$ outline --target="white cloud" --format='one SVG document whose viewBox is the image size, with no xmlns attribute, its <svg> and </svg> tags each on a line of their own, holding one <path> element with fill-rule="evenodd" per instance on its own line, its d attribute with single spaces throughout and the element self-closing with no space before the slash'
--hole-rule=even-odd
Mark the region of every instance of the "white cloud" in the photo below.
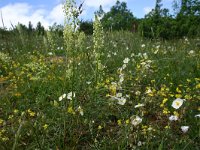
<svg viewBox="0 0 200 150">
<path fill-rule="evenodd" d="M 63 24 L 64 22 L 64 15 L 62 5 L 63 0 L 57 0 L 56 3 L 57 5 L 50 10 L 45 9 L 45 6 L 34 6 L 28 3 L 11 3 L 0 8 L 0 12 L 1 11 L 3 16 L 4 24 L 7 28 L 11 28 L 11 23 L 14 25 L 18 25 L 16 24 L 21 23 L 27 25 L 30 20 L 34 27 L 36 26 L 39 21 L 40 21 L 45 28 L 47 28 L 52 25 L 56 22 L 58 24 Z M 90 15 L 88 9 L 91 10 L 98 9 L 100 5 L 102 5 L 105 12 L 109 11 L 110 7 L 114 5 L 116 2 L 116 0 L 85 0 L 84 4 L 86 7 L 80 17 L 83 18 L 87 15 Z M 0 27 L 4 26 L 3 25 L 1 21 L 0 22 Z M 127 3 L 127 0 L 119 0 L 122 1 L 126 1 Z"/>
<path fill-rule="evenodd" d="M 154 8 L 150 7 L 145 7 L 143 10 L 145 14 L 147 14 Z"/>
<path fill-rule="evenodd" d="M 117 1 L 115 0 L 86 0 L 85 3 L 88 7 L 100 8 L 99 7 L 101 4 L 104 8 L 105 7 L 109 6 L 115 3 Z"/>
<path fill-rule="evenodd" d="M 64 20 L 64 15 L 63 8 L 62 4 L 58 4 L 60 5 L 55 6 L 49 14 L 49 16 L 47 17 L 51 22 L 52 23 L 56 22 L 58 24 L 63 24 Z"/>
<path fill-rule="evenodd" d="M 95 8 L 99 8 L 99 7 L 101 4 L 103 8 L 106 7 L 110 7 L 116 3 L 116 0 L 85 0 L 85 2 L 83 2 L 87 5 L 86 6 Z M 126 0 L 119 0 L 122 1 L 128 1 Z"/>
<path fill-rule="evenodd" d="M 34 26 L 40 21 L 45 28 L 47 28 L 55 22 L 59 23 L 57 24 L 62 24 L 64 21 L 64 14 L 62 8 L 62 4 L 59 4 L 55 6 L 52 10 L 48 11 L 43 8 L 33 8 L 35 7 L 27 3 L 12 3 L 14 4 L 9 4 L 1 8 L 0 7 L 0 12 L 1 10 L 3 16 L 4 24 L 7 28 L 10 28 L 11 26 L 11 22 L 14 26 L 15 25 L 19 22 L 23 24 L 27 25 L 30 20 Z M 3 27 L 2 22 L 0 22 L 0 27 Z"/>
</svg>

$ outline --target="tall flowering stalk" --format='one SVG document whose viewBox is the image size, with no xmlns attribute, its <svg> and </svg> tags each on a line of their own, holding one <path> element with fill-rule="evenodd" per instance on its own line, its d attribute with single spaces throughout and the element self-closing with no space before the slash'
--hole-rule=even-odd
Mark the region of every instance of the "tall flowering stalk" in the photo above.
<svg viewBox="0 0 200 150">
<path fill-rule="evenodd" d="M 74 94 L 75 88 L 75 81 L 77 81 L 76 76 L 77 67 L 77 63 L 76 58 L 80 55 L 79 51 L 82 49 L 82 45 L 85 39 L 85 35 L 83 32 L 79 32 L 78 29 L 78 28 L 80 24 L 79 15 L 80 15 L 82 11 L 81 6 L 82 8 L 82 4 L 78 7 L 77 8 L 75 0 L 66 0 L 64 5 L 63 7 L 65 15 L 65 19 L 64 36 L 64 40 L 66 49 L 67 65 L 67 69 L 70 70 L 71 74 L 71 86 L 72 94 Z M 74 103 L 74 98 L 72 98 L 72 103 Z"/>
<path fill-rule="evenodd" d="M 98 17 L 95 14 L 95 20 L 93 26 L 93 43 L 95 62 L 96 67 L 95 72 L 95 77 L 96 87 L 97 87 L 100 80 L 101 75 L 100 71 L 104 70 L 103 69 L 103 64 L 102 66 L 100 58 L 101 52 L 103 50 L 104 46 L 104 34 L 102 25 Z M 98 95 L 94 96 L 97 98 L 96 96 Z"/>
<path fill-rule="evenodd" d="M 78 29 L 80 22 L 79 18 L 78 18 L 81 13 L 82 9 L 81 11 L 82 4 L 78 7 L 77 8 L 75 0 L 66 0 L 63 6 L 64 14 L 65 12 L 65 17 L 64 36 L 64 42 L 66 50 L 66 55 L 67 65 L 66 70 L 67 68 L 66 74 L 67 72 L 66 77 L 68 76 L 71 83 L 71 91 L 70 95 L 75 95 L 76 87 L 76 83 L 78 79 L 78 63 L 76 60 L 80 55 L 80 49 L 81 51 L 83 47 L 82 46 L 85 39 L 85 34 L 81 32 L 78 31 Z M 75 100 L 75 96 L 71 96 L 70 100 L 70 104 L 68 107 L 67 112 L 73 114 L 74 114 Z M 66 104 L 65 102 L 65 106 L 63 110 L 64 124 L 64 138 L 63 142 L 64 148 L 65 150 L 66 128 Z"/>
</svg>

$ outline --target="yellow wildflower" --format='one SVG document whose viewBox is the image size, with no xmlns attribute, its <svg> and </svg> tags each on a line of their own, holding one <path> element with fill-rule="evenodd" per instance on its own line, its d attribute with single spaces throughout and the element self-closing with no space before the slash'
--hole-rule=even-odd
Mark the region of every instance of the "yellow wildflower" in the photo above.
<svg viewBox="0 0 200 150">
<path fill-rule="evenodd" d="M 169 114 L 171 112 L 166 108 L 163 109 L 163 114 Z"/>
<path fill-rule="evenodd" d="M 70 108 L 69 106 L 67 112 L 71 114 L 75 115 L 75 111 L 73 109 L 71 105 Z"/>
<path fill-rule="evenodd" d="M 177 93 L 181 93 L 181 91 L 177 86 L 176 91 Z"/>
<path fill-rule="evenodd" d="M 130 120 L 128 119 L 124 122 L 127 124 L 131 123 L 130 122 Z"/>
<path fill-rule="evenodd" d="M 165 125 L 165 129 L 170 129 L 170 126 L 168 124 L 166 127 Z"/>
<path fill-rule="evenodd" d="M 43 125 L 44 130 L 46 130 L 48 127 L 48 125 L 46 124 Z"/>
<path fill-rule="evenodd" d="M 0 125 L 3 124 L 4 120 L 2 119 L 0 119 Z"/>
<path fill-rule="evenodd" d="M 19 111 L 20 110 L 14 109 L 14 113 L 17 114 Z"/>
<path fill-rule="evenodd" d="M 184 98 L 188 100 L 192 99 L 192 96 L 188 95 L 185 95 Z"/>
<path fill-rule="evenodd" d="M 122 125 L 122 121 L 120 120 L 121 119 L 117 120 L 118 125 L 121 126 Z"/>
<path fill-rule="evenodd" d="M 179 113 L 176 111 L 174 111 L 173 114 L 178 117 L 179 117 Z"/>
<path fill-rule="evenodd" d="M 167 98 L 164 98 L 162 103 L 164 104 L 169 100 Z"/>
<path fill-rule="evenodd" d="M 110 91 L 112 96 L 115 96 L 116 95 L 117 85 L 116 84 L 112 84 L 109 88 Z"/>
<path fill-rule="evenodd" d="M 29 109 L 28 108 L 28 112 L 31 117 L 34 117 L 35 116 L 35 112 L 34 112 Z"/>
<path fill-rule="evenodd" d="M 13 115 L 9 115 L 8 119 L 12 119 L 13 117 Z"/>
<path fill-rule="evenodd" d="M 103 128 L 100 124 L 98 127 L 98 130 L 101 130 Z"/>
<path fill-rule="evenodd" d="M 14 94 L 14 96 L 19 97 L 21 96 L 21 93 L 18 92 Z"/>
<path fill-rule="evenodd" d="M 164 106 L 163 102 L 161 105 L 160 103 L 160 107 L 164 107 Z"/>
<path fill-rule="evenodd" d="M 176 94 L 175 97 L 177 98 L 181 98 L 183 96 L 180 94 Z"/>
<path fill-rule="evenodd" d="M 196 85 L 196 89 L 200 89 L 200 83 Z"/>
<path fill-rule="evenodd" d="M 9 140 L 9 138 L 8 137 L 4 137 L 3 136 L 2 141 L 4 141 L 4 142 Z"/>
</svg>

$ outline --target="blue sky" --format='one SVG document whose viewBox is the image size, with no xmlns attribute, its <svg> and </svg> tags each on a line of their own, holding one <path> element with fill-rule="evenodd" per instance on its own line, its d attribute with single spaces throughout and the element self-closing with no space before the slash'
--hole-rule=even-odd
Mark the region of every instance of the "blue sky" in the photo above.
<svg viewBox="0 0 200 150">
<path fill-rule="evenodd" d="M 8 28 L 12 27 L 11 26 L 11 22 L 14 26 L 15 25 L 19 22 L 25 24 L 26 26 L 30 20 L 33 24 L 35 26 L 39 20 L 46 28 L 56 22 L 59 24 L 63 24 L 64 16 L 62 8 L 62 4 L 63 0 L 0 0 L 0 12 L 2 12 L 4 23 L 4 25 Z M 81 16 L 82 19 L 87 20 L 92 20 L 94 17 L 94 11 L 98 10 L 100 3 L 103 7 L 104 11 L 109 11 L 111 6 L 113 6 L 116 2 L 116 0 L 85 0 L 84 5 L 84 10 Z M 142 18 L 147 13 L 155 6 L 155 0 L 122 0 L 120 1 L 124 1 L 127 3 L 128 9 L 130 9 L 134 16 L 138 18 Z M 171 9 L 172 3 L 173 0 L 163 0 L 163 7 Z M 79 5 L 82 0 L 77 0 L 77 2 Z M 3 26 L 1 20 L 0 23 L 0 27 L 2 27 Z"/>
</svg>

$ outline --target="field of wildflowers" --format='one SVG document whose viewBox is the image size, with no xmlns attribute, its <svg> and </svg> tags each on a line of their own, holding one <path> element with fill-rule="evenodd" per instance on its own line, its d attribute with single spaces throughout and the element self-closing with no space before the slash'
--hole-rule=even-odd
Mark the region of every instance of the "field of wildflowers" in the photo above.
<svg viewBox="0 0 200 150">
<path fill-rule="evenodd" d="M 197 45 L 198 39 L 188 39 L 186 38 L 174 41 L 148 40 L 142 38 L 134 33 L 124 32 L 104 33 L 98 18 L 96 18 L 93 36 L 88 37 L 76 30 L 76 26 L 66 25 L 66 30 L 64 32 L 64 38 L 55 37 L 48 33 L 48 37 L 26 38 L 27 35 L 21 34 L 21 38 L 14 36 L 8 40 L 1 39 L 0 52 L 0 149 L 55 149 L 59 150 L 66 149 L 141 149 L 166 149 L 199 150 L 200 144 L 200 49 Z M 66 5 L 66 11 L 69 7 Z"/>
</svg>

